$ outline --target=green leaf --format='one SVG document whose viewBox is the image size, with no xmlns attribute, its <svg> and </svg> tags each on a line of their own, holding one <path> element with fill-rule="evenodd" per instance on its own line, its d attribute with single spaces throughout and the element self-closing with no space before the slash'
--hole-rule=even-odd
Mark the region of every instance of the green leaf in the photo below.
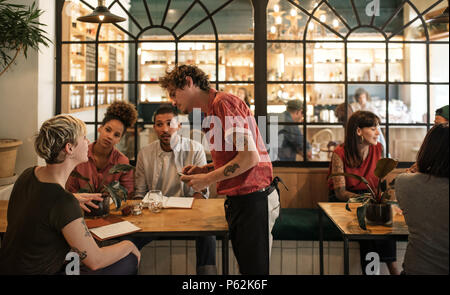
<svg viewBox="0 0 450 295">
<path fill-rule="evenodd" d="M 398 163 L 399 162 L 395 160 L 390 158 L 383 158 L 379 160 L 378 159 L 374 173 L 380 180 L 387 176 L 391 171 L 397 167 Z"/>
<path fill-rule="evenodd" d="M 116 164 L 116 165 L 112 167 L 109 171 L 109 174 L 114 174 L 122 172 L 127 172 L 135 169 L 135 167 L 127 164 Z"/>
<path fill-rule="evenodd" d="M 359 225 L 363 230 L 367 230 L 365 220 L 367 205 L 369 203 L 364 203 L 363 205 L 357 208 L 357 217 Z"/>
<path fill-rule="evenodd" d="M 122 199 L 120 197 L 117 193 L 112 187 L 111 185 L 105 185 L 104 187 L 111 197 L 116 207 L 116 210 L 118 210 L 121 206 Z"/>
<path fill-rule="evenodd" d="M 345 205 L 346 210 L 351 211 L 351 210 L 348 205 L 350 203 L 362 203 L 366 201 L 367 201 L 368 198 L 371 198 L 371 196 L 363 195 L 361 196 L 356 197 L 352 198 L 348 198 L 350 199 L 346 202 L 346 207 Z"/>
<path fill-rule="evenodd" d="M 383 192 L 380 199 L 380 203 L 384 201 L 384 200 L 388 200 L 387 201 L 391 199 L 391 197 L 392 197 L 388 191 L 384 191 L 386 192 Z"/>
<path fill-rule="evenodd" d="M 119 181 L 114 181 L 104 186 L 105 190 L 109 193 L 112 199 L 116 206 L 117 211 L 121 206 L 122 201 L 126 201 L 127 199 L 128 192 L 126 188 L 121 185 Z"/>
</svg>

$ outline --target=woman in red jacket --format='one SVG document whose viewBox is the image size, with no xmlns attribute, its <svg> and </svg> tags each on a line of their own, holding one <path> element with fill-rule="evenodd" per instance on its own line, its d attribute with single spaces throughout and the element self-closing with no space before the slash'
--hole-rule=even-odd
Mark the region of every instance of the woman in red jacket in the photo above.
<svg viewBox="0 0 450 295">
<path fill-rule="evenodd" d="M 97 187 L 100 181 L 107 184 L 113 181 L 119 181 L 121 185 L 127 189 L 129 198 L 134 195 L 134 180 L 133 171 L 125 172 L 114 174 L 109 174 L 109 170 L 116 164 L 129 164 L 129 159 L 115 147 L 125 133 L 128 128 L 134 125 L 137 119 L 137 112 L 134 106 L 127 102 L 118 101 L 111 104 L 108 108 L 102 123 L 98 129 L 99 135 L 98 140 L 89 145 L 88 156 L 88 161 L 77 166 L 75 170 L 82 175 L 90 179 L 91 184 Z M 74 193 L 78 192 L 80 188 L 87 188 L 87 182 L 81 179 L 70 176 L 65 188 Z"/>
<path fill-rule="evenodd" d="M 382 146 L 378 141 L 380 119 L 373 113 L 366 111 L 357 111 L 351 116 L 346 127 L 345 143 L 337 147 L 332 156 L 328 175 L 336 173 L 349 173 L 358 175 L 364 177 L 372 187 L 377 187 L 378 179 L 374 173 L 377 161 L 381 159 L 383 150 Z M 369 240 L 367 241 L 360 241 L 361 264 L 363 273 L 366 274 L 366 254 L 370 252 L 375 252 L 379 254 L 381 261 L 386 263 L 391 274 L 400 274 L 396 261 L 396 241 L 385 241 Z M 358 180 L 353 178 L 341 176 L 336 176 L 328 179 L 330 201 L 345 202 L 350 198 L 355 197 L 363 193 L 368 192 L 366 185 Z"/>
</svg>

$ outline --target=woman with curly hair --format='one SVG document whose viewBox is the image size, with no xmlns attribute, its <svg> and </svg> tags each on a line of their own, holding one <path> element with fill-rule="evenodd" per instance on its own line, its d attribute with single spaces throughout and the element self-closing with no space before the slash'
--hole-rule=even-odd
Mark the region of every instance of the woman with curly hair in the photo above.
<svg viewBox="0 0 450 295">
<path fill-rule="evenodd" d="M 125 172 L 114 174 L 109 174 L 110 168 L 117 164 L 129 164 L 129 159 L 116 148 L 115 146 L 126 132 L 127 128 L 132 127 L 135 123 L 137 119 L 137 112 L 135 106 L 127 102 L 119 101 L 111 104 L 108 108 L 101 125 L 98 129 L 99 135 L 97 140 L 89 145 L 88 156 L 88 161 L 77 166 L 74 170 L 91 180 L 89 181 L 96 187 L 100 181 L 107 183 L 114 181 L 119 181 L 121 185 L 127 189 L 129 198 L 134 195 L 134 178 L 133 171 Z M 81 179 L 70 177 L 66 185 L 66 189 L 74 193 L 87 186 L 87 182 Z"/>
</svg>

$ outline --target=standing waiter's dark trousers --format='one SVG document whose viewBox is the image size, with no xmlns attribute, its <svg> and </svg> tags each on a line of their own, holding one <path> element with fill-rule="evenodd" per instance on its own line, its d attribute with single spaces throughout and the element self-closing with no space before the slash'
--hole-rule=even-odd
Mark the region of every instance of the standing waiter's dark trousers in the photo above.
<svg viewBox="0 0 450 295">
<path fill-rule="evenodd" d="M 235 256 L 239 266 L 239 270 L 241 274 L 263 275 L 269 275 L 269 269 L 270 255 L 272 243 L 272 236 L 271 232 L 276 219 L 278 217 L 280 208 L 279 197 L 276 187 L 272 184 L 263 191 L 255 192 L 247 195 L 233 196 L 227 196 L 225 203 L 225 213 L 229 228 L 230 238 Z"/>
</svg>

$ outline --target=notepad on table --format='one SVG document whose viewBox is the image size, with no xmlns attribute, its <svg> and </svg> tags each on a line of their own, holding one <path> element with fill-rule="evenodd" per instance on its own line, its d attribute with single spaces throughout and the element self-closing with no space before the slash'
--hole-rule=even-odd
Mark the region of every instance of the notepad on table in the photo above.
<svg viewBox="0 0 450 295">
<path fill-rule="evenodd" d="M 120 218 L 116 218 L 111 216 L 107 216 L 109 217 L 98 219 L 90 220 L 86 220 L 86 223 L 90 231 L 96 239 L 102 241 L 118 237 L 140 231 L 141 229 L 130 222 L 124 220 Z"/>
<path fill-rule="evenodd" d="M 164 197 L 163 204 L 163 208 L 192 208 L 193 200 L 195 199 L 192 197 Z"/>
</svg>

